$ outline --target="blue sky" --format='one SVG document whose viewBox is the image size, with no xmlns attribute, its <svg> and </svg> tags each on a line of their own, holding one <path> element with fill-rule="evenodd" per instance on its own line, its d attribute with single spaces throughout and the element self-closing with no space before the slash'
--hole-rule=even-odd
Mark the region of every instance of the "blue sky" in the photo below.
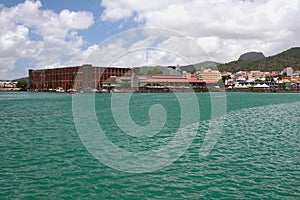
<svg viewBox="0 0 300 200">
<path fill-rule="evenodd" d="M 104 10 L 104 9 L 101 5 L 101 0 L 90 0 L 86 1 L 82 0 L 75 0 L 70 3 L 70 0 L 42 0 L 43 7 L 53 10 L 58 13 L 65 9 L 76 11 L 82 11 L 82 10 L 91 12 L 94 16 L 94 24 L 88 29 L 78 31 L 85 38 L 87 38 L 87 43 L 85 46 L 94 44 L 98 44 L 102 41 L 110 37 L 115 34 L 138 26 L 139 25 L 131 21 L 126 21 L 125 26 L 121 28 L 119 27 L 121 23 L 124 23 L 124 21 L 108 22 L 100 20 L 100 17 Z"/>
<path fill-rule="evenodd" d="M 109 21 L 104 21 L 100 19 L 101 14 L 103 13 L 104 9 L 101 5 L 101 0 L 87 0 L 89 1 L 81 0 L 76 0 L 72 1 L 68 0 L 41 0 L 42 5 L 42 9 L 48 9 L 52 10 L 57 13 L 60 13 L 61 11 L 66 9 L 72 11 L 87 11 L 93 13 L 94 19 L 94 24 L 87 29 L 77 31 L 85 38 L 86 38 L 86 42 L 85 46 L 94 44 L 98 44 L 102 41 L 120 32 L 125 31 L 132 28 L 139 27 L 139 24 L 134 22 L 130 20 L 114 21 L 115 22 Z M 24 2 L 24 0 L 0 0 L 0 4 L 2 4 L 6 7 L 12 7 Z M 121 24 L 125 26 L 120 27 Z"/>
<path fill-rule="evenodd" d="M 299 33 L 300 29 L 298 20 L 300 16 L 299 12 L 300 2 L 296 0 L 285 1 L 281 0 L 266 0 L 262 1 L 244 0 L 168 0 L 162 1 L 154 0 L 150 1 L 144 0 L 72 0 L 0 0 L 0 26 L 2 30 L 0 34 L 0 79 L 12 79 L 27 76 L 27 69 L 82 65 L 91 54 L 104 40 L 106 45 L 101 46 L 103 60 L 109 60 L 131 49 L 142 44 L 146 47 L 154 44 L 150 36 L 133 40 L 130 44 L 122 38 L 107 41 L 107 39 L 128 30 L 145 27 L 154 27 L 172 30 L 180 33 L 190 38 L 206 52 L 210 59 L 220 62 L 226 62 L 237 59 L 240 54 L 249 51 L 261 51 L 266 55 L 272 55 L 292 47 L 300 45 Z M 197 52 L 193 52 L 189 44 L 177 43 L 178 37 L 168 33 L 168 37 L 160 38 L 155 45 L 167 49 L 178 49 L 185 47 L 191 56 L 197 57 Z M 157 53 L 144 53 L 147 58 L 147 64 L 184 64 L 183 59 L 176 58 L 176 56 L 166 56 L 164 52 Z M 137 55 L 130 58 L 132 62 L 142 56 Z M 194 62 L 203 62 L 200 58 Z M 123 61 L 118 64 L 127 65 Z"/>
</svg>

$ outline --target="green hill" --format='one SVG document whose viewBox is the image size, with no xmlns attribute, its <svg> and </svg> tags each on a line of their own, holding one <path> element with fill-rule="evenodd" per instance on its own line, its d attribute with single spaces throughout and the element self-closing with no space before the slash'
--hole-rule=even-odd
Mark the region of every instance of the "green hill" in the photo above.
<svg viewBox="0 0 300 200">
<path fill-rule="evenodd" d="M 28 83 L 29 81 L 29 77 L 25 77 L 21 78 L 13 80 L 14 82 L 25 81 Z"/>
<path fill-rule="evenodd" d="M 219 64 L 218 67 L 220 71 L 228 71 L 232 72 L 243 71 L 251 71 L 255 70 L 266 71 L 280 71 L 287 67 L 291 67 L 295 70 L 300 70 L 300 47 L 295 47 L 290 49 L 276 55 L 263 58 L 263 59 L 251 61 L 247 60 L 234 61 L 224 64 Z"/>
<path fill-rule="evenodd" d="M 263 59 L 265 58 L 264 54 L 261 52 L 248 52 L 243 54 L 239 57 L 238 61 L 253 61 Z"/>
</svg>

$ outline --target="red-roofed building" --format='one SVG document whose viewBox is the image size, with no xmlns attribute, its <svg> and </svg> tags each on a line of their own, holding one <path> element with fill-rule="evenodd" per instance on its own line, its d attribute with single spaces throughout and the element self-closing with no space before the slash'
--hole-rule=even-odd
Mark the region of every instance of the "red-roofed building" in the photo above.
<svg viewBox="0 0 300 200">
<path fill-rule="evenodd" d="M 139 90 L 143 92 L 169 92 L 171 91 L 175 92 L 196 91 L 207 91 L 209 87 L 210 88 L 211 88 L 216 85 L 216 81 L 210 81 L 200 80 L 196 78 L 185 78 L 181 76 L 153 76 L 148 78 L 142 77 L 144 78 L 139 78 Z"/>
</svg>

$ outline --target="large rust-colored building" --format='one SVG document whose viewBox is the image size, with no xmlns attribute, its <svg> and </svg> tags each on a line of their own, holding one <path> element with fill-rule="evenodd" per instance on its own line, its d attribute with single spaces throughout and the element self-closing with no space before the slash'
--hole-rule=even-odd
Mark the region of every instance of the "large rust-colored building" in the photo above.
<svg viewBox="0 0 300 200">
<path fill-rule="evenodd" d="M 95 67 L 91 65 L 83 65 L 81 66 L 69 67 L 49 69 L 29 70 L 29 86 L 30 90 L 35 91 L 46 91 L 53 90 L 59 88 L 63 88 L 63 90 L 73 89 L 86 91 L 95 89 L 99 90 L 103 88 L 102 87 L 103 82 L 110 78 L 111 76 L 122 77 L 126 76 L 130 77 L 132 74 L 132 69 L 128 68 L 102 67 Z"/>
</svg>

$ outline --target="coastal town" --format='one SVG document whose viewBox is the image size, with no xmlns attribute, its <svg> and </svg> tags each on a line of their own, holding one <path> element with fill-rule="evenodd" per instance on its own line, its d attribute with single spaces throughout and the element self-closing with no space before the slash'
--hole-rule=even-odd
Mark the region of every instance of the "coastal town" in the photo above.
<svg viewBox="0 0 300 200">
<path fill-rule="evenodd" d="M 0 0 L 0 149 L 1 153 L 0 176 L 0 200 L 21 199 L 167 199 L 181 200 L 198 199 L 300 199 L 300 28 L 299 24 L 300 0 L 168 0 L 164 1 L 130 0 Z"/>
<path fill-rule="evenodd" d="M 150 67 L 146 73 L 139 68 L 113 67 L 98 67 L 90 65 L 83 65 L 81 66 L 66 67 L 50 69 L 30 70 L 28 79 L 14 80 L 0 80 L 0 91 L 19 91 L 50 92 L 67 92 L 71 93 L 82 92 L 97 92 L 101 93 L 124 92 L 182 92 L 193 91 L 197 92 L 218 91 L 237 91 L 260 92 L 295 92 L 300 91 L 300 71 L 294 71 L 292 67 L 288 67 L 280 71 L 263 72 L 261 71 L 239 71 L 235 73 L 231 72 L 221 72 L 217 69 L 209 68 L 196 68 L 191 71 L 187 71 L 178 66 L 162 67 Z"/>
</svg>

